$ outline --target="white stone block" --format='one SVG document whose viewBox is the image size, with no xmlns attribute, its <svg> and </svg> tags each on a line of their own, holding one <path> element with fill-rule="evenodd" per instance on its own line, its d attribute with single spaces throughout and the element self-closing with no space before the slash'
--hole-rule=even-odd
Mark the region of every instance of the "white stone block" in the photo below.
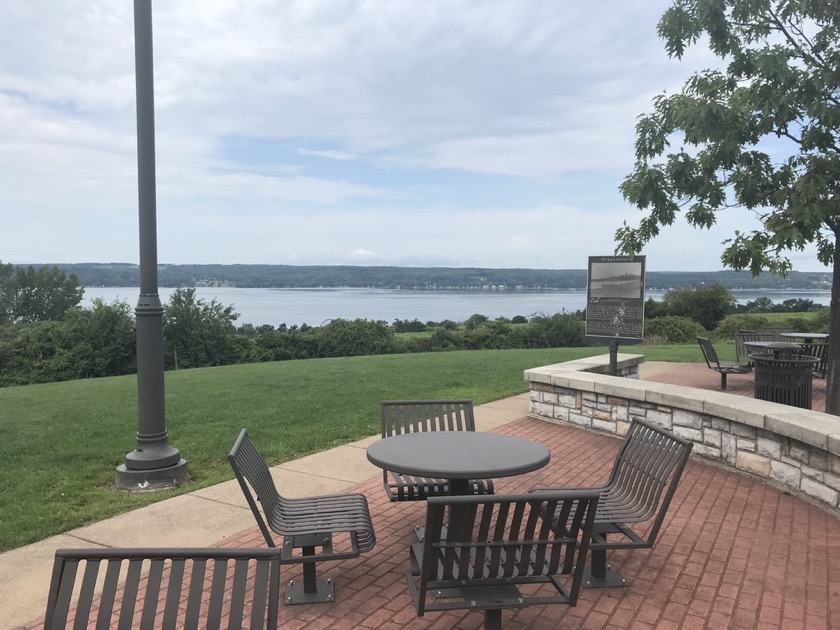
<svg viewBox="0 0 840 630">
<path fill-rule="evenodd" d="M 714 447 L 720 450 L 722 442 L 722 432 L 711 428 L 706 428 L 702 430 L 703 436 L 703 444 Z"/>
<path fill-rule="evenodd" d="M 839 496 L 837 491 L 823 484 L 817 482 L 807 477 L 803 477 L 801 483 L 801 489 L 804 493 L 828 504 L 833 507 L 837 506 Z"/>
<path fill-rule="evenodd" d="M 797 461 L 806 464 L 810 463 L 810 450 L 800 443 L 791 443 L 789 457 Z"/>
<path fill-rule="evenodd" d="M 824 482 L 824 472 L 818 469 L 812 467 L 808 465 L 803 464 L 801 467 L 802 475 L 809 478 L 813 479 L 822 483 Z"/>
<path fill-rule="evenodd" d="M 835 490 L 840 491 L 840 476 L 832 473 L 825 473 L 824 476 L 823 482 L 828 486 Z"/>
<path fill-rule="evenodd" d="M 721 438 L 721 449 L 723 460 L 734 467 L 737 455 L 736 441 L 736 437 L 728 433 L 722 433 Z"/>
<path fill-rule="evenodd" d="M 628 407 L 624 406 L 614 406 L 612 412 L 612 416 L 614 421 L 619 422 L 627 422 L 629 417 L 629 412 Z"/>
<path fill-rule="evenodd" d="M 555 407 L 544 403 L 533 403 L 531 406 L 531 412 L 536 415 L 550 418 L 555 417 L 554 411 Z"/>
<path fill-rule="evenodd" d="M 672 418 L 674 426 L 683 426 L 696 429 L 701 429 L 703 425 L 703 421 L 702 414 L 696 412 L 677 409 L 674 409 L 672 413 Z"/>
<path fill-rule="evenodd" d="M 740 437 L 736 437 L 737 449 L 740 451 L 756 452 L 756 440 L 747 439 Z"/>
<path fill-rule="evenodd" d="M 781 460 L 782 454 L 781 440 L 768 437 L 759 437 L 756 441 L 756 452 L 775 460 Z"/>
<path fill-rule="evenodd" d="M 591 428 L 592 421 L 590 416 L 585 415 L 578 413 L 570 413 L 568 418 L 568 422 L 578 425 Z"/>
<path fill-rule="evenodd" d="M 795 489 L 799 489 L 802 475 L 798 467 L 777 461 L 771 461 L 770 466 L 770 478 L 787 486 Z"/>
<path fill-rule="evenodd" d="M 578 404 L 577 396 L 573 395 L 561 394 L 563 395 L 557 394 L 557 404 L 564 407 L 571 408 L 577 408 Z"/>
<path fill-rule="evenodd" d="M 615 422 L 606 421 L 593 418 L 592 423 L 592 428 L 600 430 L 608 433 L 615 434 L 617 430 Z"/>
<path fill-rule="evenodd" d="M 671 430 L 673 426 L 671 413 L 669 413 L 659 410 L 652 409 L 647 412 L 646 417 L 647 421 L 657 425 L 667 430 Z"/>
<path fill-rule="evenodd" d="M 692 453 L 702 457 L 718 461 L 723 461 L 723 456 L 721 450 L 713 446 L 705 444 L 695 444 L 692 450 Z"/>
<path fill-rule="evenodd" d="M 703 433 L 701 430 L 675 425 L 673 428 L 673 432 L 677 435 L 693 442 L 698 443 L 703 443 Z"/>
</svg>

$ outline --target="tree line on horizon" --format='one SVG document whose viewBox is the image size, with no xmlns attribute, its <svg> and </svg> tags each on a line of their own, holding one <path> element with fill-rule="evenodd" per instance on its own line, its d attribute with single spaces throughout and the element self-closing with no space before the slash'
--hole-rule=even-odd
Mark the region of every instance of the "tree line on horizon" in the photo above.
<svg viewBox="0 0 840 630">
<path fill-rule="evenodd" d="M 506 290 L 585 290 L 587 281 L 587 269 L 453 268 L 439 267 L 249 265 L 177 265 L 163 264 L 158 266 L 158 282 L 161 287 L 227 286 L 245 288 L 366 288 L 421 290 L 481 290 L 491 288 Z M 831 274 L 827 272 L 791 272 L 785 277 L 764 274 L 755 278 L 747 271 L 721 270 L 710 272 L 671 271 L 667 272 L 646 272 L 646 288 L 650 290 L 667 290 L 679 287 L 701 287 L 717 283 L 728 289 L 769 290 L 829 290 Z M 75 274 L 81 286 L 139 287 L 139 266 L 128 263 L 71 263 L 54 265 L 68 275 Z"/>
</svg>

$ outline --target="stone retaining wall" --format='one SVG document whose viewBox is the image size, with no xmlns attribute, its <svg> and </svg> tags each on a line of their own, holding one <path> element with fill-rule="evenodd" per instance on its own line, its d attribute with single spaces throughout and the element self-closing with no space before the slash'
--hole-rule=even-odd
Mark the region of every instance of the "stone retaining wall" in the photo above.
<svg viewBox="0 0 840 630">
<path fill-rule="evenodd" d="M 625 435 L 633 418 L 645 419 L 694 442 L 693 453 L 782 485 L 793 493 L 811 498 L 834 510 L 840 509 L 840 418 L 822 413 L 719 392 L 638 380 L 638 366 L 645 360 L 643 355 L 618 354 L 619 373 L 626 378 L 609 376 L 609 355 L 525 370 L 525 379 L 530 382 L 530 415 L 544 420 L 574 424 L 618 435 Z"/>
</svg>

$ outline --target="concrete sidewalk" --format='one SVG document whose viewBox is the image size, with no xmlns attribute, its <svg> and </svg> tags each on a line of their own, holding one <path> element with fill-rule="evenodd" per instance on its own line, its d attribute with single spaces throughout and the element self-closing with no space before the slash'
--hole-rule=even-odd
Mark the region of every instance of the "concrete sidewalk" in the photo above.
<svg viewBox="0 0 840 630">
<path fill-rule="evenodd" d="M 98 547 L 178 547 L 223 546 L 225 540 L 253 527 L 254 520 L 235 479 L 176 497 L 23 547 L 0 554 L 0 628 L 20 628 L 44 614 L 55 550 L 59 548 Z M 362 483 L 380 475 L 381 471 L 367 461 L 365 451 L 369 443 L 380 438 L 376 435 L 362 440 L 288 462 L 271 469 L 280 490 L 291 497 L 348 491 Z M 475 410 L 477 430 L 488 431 L 528 415 L 528 393 L 478 406 Z"/>
</svg>

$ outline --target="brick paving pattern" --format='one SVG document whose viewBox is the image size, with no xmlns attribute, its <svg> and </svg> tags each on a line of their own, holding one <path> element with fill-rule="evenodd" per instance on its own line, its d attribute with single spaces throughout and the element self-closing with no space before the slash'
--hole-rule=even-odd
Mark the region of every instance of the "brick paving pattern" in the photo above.
<svg viewBox="0 0 840 630">
<path fill-rule="evenodd" d="M 840 518 L 742 474 L 691 459 L 654 550 L 613 551 L 607 559 L 630 583 L 625 589 L 584 590 L 577 606 L 537 606 L 503 613 L 505 628 L 666 629 L 829 629 L 840 625 Z M 281 628 L 359 628 L 393 630 L 402 628 L 471 629 L 483 626 L 483 613 L 429 613 L 423 618 L 417 618 L 405 581 L 409 544 L 414 540 L 412 526 L 423 521 L 425 503 L 389 503 L 378 478 L 358 488 L 368 496 L 379 542 L 373 551 L 357 559 L 321 564 L 319 575 L 336 580 L 336 604 L 283 606 L 280 615 Z M 614 437 L 524 418 L 499 430 L 545 443 L 553 453 L 550 464 L 541 470 L 515 478 L 498 480 L 497 492 L 513 492 L 546 485 L 594 485 L 605 480 L 620 442 Z M 262 546 L 261 537 L 256 527 L 220 544 L 242 546 Z M 285 566 L 282 579 L 300 579 L 300 567 Z"/>
<path fill-rule="evenodd" d="M 692 457 L 653 550 L 610 551 L 608 561 L 628 582 L 627 588 L 583 590 L 576 608 L 553 604 L 503 612 L 504 628 L 622 630 L 674 629 L 819 630 L 840 627 L 840 517 L 749 476 Z M 336 603 L 282 606 L 279 618 L 280 628 L 294 629 L 475 629 L 483 627 L 483 612 L 430 613 L 418 619 L 405 582 L 409 544 L 414 541 L 413 526 L 424 520 L 425 502 L 389 503 L 378 477 L 356 488 L 368 497 L 377 535 L 377 547 L 360 558 L 319 564 L 318 577 L 336 581 Z M 551 462 L 540 471 L 496 481 L 497 492 L 523 492 L 535 486 L 585 486 L 601 484 L 610 472 L 620 439 L 574 427 L 557 425 L 524 417 L 498 430 L 544 443 L 551 450 Z M 643 379 L 715 390 L 720 377 L 702 364 L 643 365 Z M 218 546 L 261 547 L 265 544 L 257 527 L 252 527 L 219 542 Z M 752 377 L 733 375 L 729 382 L 732 395 L 752 396 Z M 824 410 L 825 383 L 814 379 L 814 410 Z M 282 567 L 281 583 L 303 576 L 298 565 Z"/>
</svg>

